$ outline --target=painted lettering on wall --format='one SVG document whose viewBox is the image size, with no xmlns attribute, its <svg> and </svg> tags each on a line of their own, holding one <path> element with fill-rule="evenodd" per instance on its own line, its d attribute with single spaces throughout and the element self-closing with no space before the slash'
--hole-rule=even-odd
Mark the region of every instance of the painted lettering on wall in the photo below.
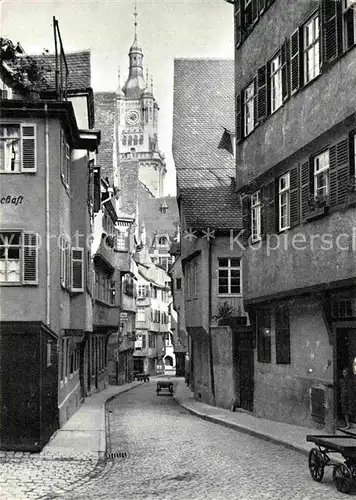
<svg viewBox="0 0 356 500">
<path fill-rule="evenodd" d="M 10 204 L 10 203 L 15 205 L 22 204 L 23 198 L 25 198 L 21 195 L 19 196 L 15 196 L 7 195 L 9 196 L 5 196 L 0 199 L 0 204 Z"/>
</svg>

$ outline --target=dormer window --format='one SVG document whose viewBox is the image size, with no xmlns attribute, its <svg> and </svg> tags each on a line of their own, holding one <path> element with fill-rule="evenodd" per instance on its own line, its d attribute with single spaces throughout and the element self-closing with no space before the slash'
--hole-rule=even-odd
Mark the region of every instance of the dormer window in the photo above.
<svg viewBox="0 0 356 500">
<path fill-rule="evenodd" d="M 161 212 L 161 213 L 166 214 L 168 209 L 168 207 L 166 203 L 164 202 L 161 206 L 160 208 Z"/>
<path fill-rule="evenodd" d="M 0 78 L 0 97 L 4 99 L 12 99 L 12 89 L 8 86 L 6 85 L 4 81 Z"/>
</svg>

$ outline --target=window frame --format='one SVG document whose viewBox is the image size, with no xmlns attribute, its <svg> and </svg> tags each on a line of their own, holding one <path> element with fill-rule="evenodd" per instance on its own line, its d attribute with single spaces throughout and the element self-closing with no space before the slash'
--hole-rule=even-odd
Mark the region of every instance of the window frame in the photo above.
<svg viewBox="0 0 356 500">
<path fill-rule="evenodd" d="M 261 240 L 261 190 L 258 190 L 252 193 L 250 198 L 251 204 L 250 210 L 251 224 L 251 242 L 253 243 Z M 254 219 L 256 222 L 256 231 L 255 226 Z"/>
<path fill-rule="evenodd" d="M 351 0 L 342 0 L 342 34 L 343 38 L 342 43 L 343 51 L 345 52 L 347 51 L 356 44 L 356 4 L 349 1 Z M 353 24 L 352 29 L 353 27 L 353 40 L 350 44 L 349 36 L 350 34 L 348 30 L 350 21 L 349 17 L 352 17 Z"/>
<path fill-rule="evenodd" d="M 303 65 L 304 69 L 303 78 L 303 84 L 304 86 L 315 79 L 315 78 L 321 74 L 321 65 L 322 61 L 321 56 L 321 48 L 320 37 L 321 33 L 320 24 L 320 18 L 318 10 L 302 25 L 303 41 Z M 310 52 L 312 52 L 314 65 L 313 66 L 313 75 L 310 75 L 310 68 L 308 68 L 308 56 Z M 312 25 L 312 30 L 313 38 L 311 42 L 307 43 L 308 33 L 307 28 Z M 316 46 L 318 49 L 318 65 L 317 67 L 318 71 L 314 73 L 316 67 L 315 64 Z M 316 19 L 318 28 L 317 36 L 315 36 L 316 29 L 315 28 L 315 23 Z"/>
<path fill-rule="evenodd" d="M 242 259 L 239 257 L 218 257 L 218 265 L 217 269 L 218 273 L 217 282 L 217 295 L 220 297 L 242 297 Z M 228 281 L 227 285 L 228 289 L 228 292 L 219 292 L 220 286 L 220 271 L 227 271 L 227 275 Z M 239 293 L 231 292 L 232 284 L 232 279 L 231 272 L 239 270 Z M 239 260 L 239 266 L 232 265 L 232 260 Z M 221 265 L 220 261 L 227 260 L 228 262 L 227 266 Z"/>
<path fill-rule="evenodd" d="M 279 231 L 284 231 L 290 229 L 290 173 L 289 171 L 282 175 L 278 179 L 278 223 Z M 285 195 L 287 199 L 285 204 L 286 208 L 287 216 L 287 221 L 286 225 L 282 225 L 282 199 Z M 281 186 L 282 180 L 286 180 L 286 183 L 284 187 Z"/>
<path fill-rule="evenodd" d="M 18 151 L 18 161 L 16 162 L 18 166 L 17 170 L 5 170 L 0 169 L 0 174 L 12 174 L 37 173 L 37 126 L 35 123 L 27 122 L 0 122 L 0 128 L 17 128 L 19 132 L 18 137 L 19 146 Z M 0 136 L 5 143 L 7 136 L 0 135 Z M 32 133 L 25 129 L 32 129 Z M 30 164 L 26 166 L 26 161 Z M 10 135 L 7 139 L 11 139 Z"/>
<path fill-rule="evenodd" d="M 271 59 L 269 63 L 270 67 L 270 97 L 269 95 L 271 110 L 270 114 L 272 114 L 280 108 L 283 104 L 283 95 L 282 72 L 282 66 L 283 68 L 282 59 L 282 52 L 280 49 L 275 56 Z M 279 91 L 280 101 L 278 101 L 278 105 L 273 104 L 277 101 L 273 99 L 273 93 L 275 89 L 274 84 L 277 77 L 279 84 Z M 279 64 L 277 68 L 273 70 L 273 63 L 278 57 Z"/>
<path fill-rule="evenodd" d="M 256 109 L 256 100 L 255 81 L 255 77 L 245 88 L 243 91 L 243 106 L 244 114 L 243 112 L 244 130 L 244 136 L 245 138 L 251 134 L 256 127 L 255 115 Z M 252 115 L 251 122 L 251 128 L 248 127 L 249 124 L 248 119 L 248 114 Z M 247 113 L 248 109 L 252 103 L 252 108 L 251 113 Z M 248 92 L 251 87 L 252 91 L 251 95 L 248 98 Z"/>
<path fill-rule="evenodd" d="M 16 281 L 0 281 L 0 286 L 17 286 L 38 285 L 38 280 L 39 268 L 38 261 L 39 239 L 37 233 L 33 233 L 19 229 L 6 229 L 0 228 L 0 247 L 5 248 L 5 252 L 10 247 L 15 248 L 19 250 L 19 259 L 9 259 L 19 261 L 19 266 L 18 271 L 20 279 Z M 2 235 L 4 233 L 15 234 L 19 235 L 19 244 L 6 244 L 5 239 Z M 0 259 L 5 261 L 5 268 L 7 259 Z"/>
<path fill-rule="evenodd" d="M 330 160 L 329 149 L 326 149 L 313 157 L 313 172 L 314 190 L 313 194 L 315 199 L 319 196 L 318 192 L 320 189 L 318 188 L 317 181 L 318 177 L 326 173 L 327 174 L 325 178 L 326 180 L 326 193 L 320 196 L 327 198 L 330 194 Z M 325 155 L 327 153 L 328 160 L 326 167 L 325 164 L 322 168 L 316 169 L 316 161 Z"/>
</svg>

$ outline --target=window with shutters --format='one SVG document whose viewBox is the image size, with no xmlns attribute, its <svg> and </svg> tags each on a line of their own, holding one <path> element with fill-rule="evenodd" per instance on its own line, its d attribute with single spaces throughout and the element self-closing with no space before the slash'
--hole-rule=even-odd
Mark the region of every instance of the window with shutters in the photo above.
<svg viewBox="0 0 356 500">
<path fill-rule="evenodd" d="M 34 285 L 38 284 L 38 238 L 36 234 L 23 232 L 14 232 L 2 231 L 0 234 L 0 284 L 21 284 Z"/>
<path fill-rule="evenodd" d="M 290 173 L 288 172 L 280 177 L 278 181 L 279 206 L 279 229 L 280 231 L 288 229 L 290 226 Z"/>
<path fill-rule="evenodd" d="M 322 153 L 314 157 L 314 194 L 315 198 L 325 198 L 329 193 L 329 150 L 327 150 Z"/>
<path fill-rule="evenodd" d="M 78 247 L 71 249 L 71 292 L 84 292 L 84 249 Z"/>
<path fill-rule="evenodd" d="M 244 2 L 244 24 L 246 28 L 248 28 L 253 25 L 256 20 L 258 19 L 257 0 L 243 0 Z"/>
<path fill-rule="evenodd" d="M 290 337 L 289 312 L 289 308 L 281 308 L 275 310 L 275 324 L 276 332 L 275 330 L 276 339 L 275 337 L 276 349 L 276 364 L 290 364 L 291 360 Z"/>
<path fill-rule="evenodd" d="M 218 295 L 241 295 L 241 259 L 237 258 L 218 258 Z"/>
<path fill-rule="evenodd" d="M 356 42 L 356 4 L 355 0 L 342 0 L 342 7 L 343 13 L 342 11 L 343 27 L 343 44 L 344 50 L 346 50 L 353 46 Z"/>
<path fill-rule="evenodd" d="M 272 113 L 282 106 L 282 56 L 280 51 L 275 58 L 274 57 L 270 63 L 270 88 L 271 110 Z"/>
<path fill-rule="evenodd" d="M 251 195 L 251 241 L 254 242 L 261 240 L 261 192 L 257 191 Z"/>
<path fill-rule="evenodd" d="M 320 49 L 319 26 L 319 15 L 315 14 L 303 27 L 303 39 L 304 61 L 304 85 L 310 81 L 320 74 Z"/>
<path fill-rule="evenodd" d="M 5 124 L 0 126 L 0 173 L 26 173 L 35 172 L 37 168 L 36 161 L 36 126 L 28 124 Z"/>
<path fill-rule="evenodd" d="M 250 134 L 254 130 L 255 126 L 255 108 L 256 104 L 255 85 L 255 80 L 244 90 L 244 100 L 243 98 L 244 106 L 244 135 L 246 136 Z"/>
<path fill-rule="evenodd" d="M 261 309 L 257 311 L 256 323 L 257 331 L 257 356 L 258 362 L 265 363 L 271 363 L 271 314 L 269 309 Z"/>
</svg>

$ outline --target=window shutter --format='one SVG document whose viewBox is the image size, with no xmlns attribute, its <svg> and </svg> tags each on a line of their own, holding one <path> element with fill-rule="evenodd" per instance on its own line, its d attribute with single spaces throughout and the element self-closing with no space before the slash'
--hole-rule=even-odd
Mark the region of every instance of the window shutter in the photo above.
<svg viewBox="0 0 356 500">
<path fill-rule="evenodd" d="M 251 198 L 249 195 L 245 195 L 242 199 L 243 222 L 243 226 L 242 241 L 244 245 L 247 245 L 249 239 L 251 235 Z"/>
<path fill-rule="evenodd" d="M 60 242 L 60 283 L 62 287 L 66 287 L 66 242 L 64 237 L 61 237 Z"/>
<path fill-rule="evenodd" d="M 276 229 L 276 218 L 275 187 L 275 179 L 264 186 L 263 191 L 263 195 L 262 216 L 262 226 L 261 233 L 263 228 L 263 234 L 271 234 L 275 233 Z"/>
<path fill-rule="evenodd" d="M 267 117 L 267 70 L 269 63 L 258 70 L 257 79 L 257 121 L 261 121 Z"/>
<path fill-rule="evenodd" d="M 83 248 L 72 248 L 71 254 L 71 292 L 84 292 L 84 252 Z"/>
<path fill-rule="evenodd" d="M 259 125 L 258 120 L 258 85 L 257 76 L 253 79 L 254 91 L 253 109 L 254 115 L 254 128 Z"/>
<path fill-rule="evenodd" d="M 300 204 L 299 175 L 299 170 L 298 166 L 297 166 L 290 170 L 290 227 L 298 226 L 299 222 L 299 218 L 300 210 L 299 206 Z"/>
<path fill-rule="evenodd" d="M 322 42 L 322 57 L 323 63 L 329 62 L 338 57 L 342 45 L 341 26 L 341 5 L 339 1 L 331 0 L 322 0 L 320 5 L 321 13 L 320 11 Z"/>
<path fill-rule="evenodd" d="M 238 0 L 234 2 L 234 6 L 235 12 L 234 10 L 235 22 L 235 42 L 237 48 L 241 42 L 242 36 L 242 24 L 241 11 L 242 13 L 241 6 L 241 0 Z"/>
<path fill-rule="evenodd" d="M 259 0 L 252 0 L 252 19 L 254 23 L 257 20 L 258 16 L 259 4 Z"/>
<path fill-rule="evenodd" d="M 22 172 L 34 172 L 37 170 L 36 153 L 36 126 L 34 125 L 21 124 L 21 150 Z"/>
<path fill-rule="evenodd" d="M 300 59 L 301 59 L 300 54 L 300 33 L 299 28 L 292 34 L 290 41 L 290 78 L 291 86 L 290 84 L 291 94 L 293 94 L 299 89 L 300 85 L 301 64 Z"/>
<path fill-rule="evenodd" d="M 259 14 L 260 13 L 262 13 L 265 9 L 265 0 L 259 0 L 258 3 Z"/>
<path fill-rule="evenodd" d="M 243 110 L 242 93 L 238 93 L 236 97 L 236 140 L 238 144 L 242 139 L 243 137 Z"/>
<path fill-rule="evenodd" d="M 23 241 L 23 284 L 33 285 L 38 284 L 38 239 L 37 234 L 33 233 L 24 233 L 23 236 L 24 240 Z"/>
<path fill-rule="evenodd" d="M 329 171 L 330 193 L 329 199 L 331 207 L 345 202 L 347 197 L 348 185 L 350 174 L 348 151 L 348 140 L 344 139 L 337 144 L 331 147 L 329 151 Z"/>
<path fill-rule="evenodd" d="M 310 165 L 309 160 L 301 165 L 300 181 L 301 187 L 301 220 L 305 220 L 309 211 L 310 184 Z"/>
<path fill-rule="evenodd" d="M 283 45 L 281 49 L 282 75 L 282 97 L 283 103 L 289 96 L 289 60 L 288 56 L 289 52 L 289 43 L 287 40 Z"/>
</svg>

